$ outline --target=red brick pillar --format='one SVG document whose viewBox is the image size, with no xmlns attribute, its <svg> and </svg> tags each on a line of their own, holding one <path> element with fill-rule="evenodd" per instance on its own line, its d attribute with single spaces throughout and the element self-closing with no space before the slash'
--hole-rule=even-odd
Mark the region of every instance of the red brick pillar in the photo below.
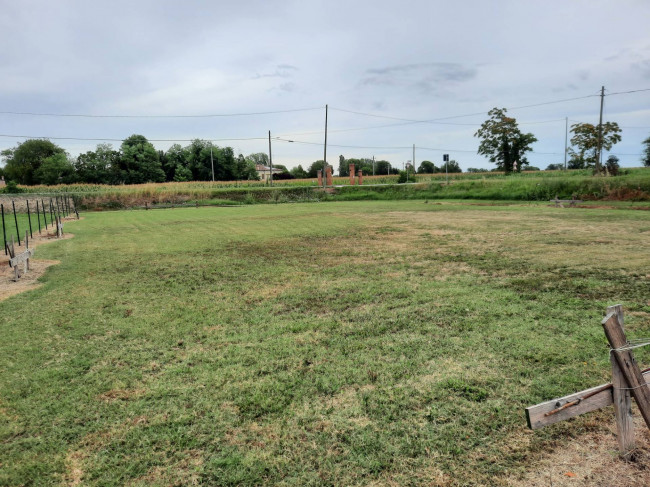
<svg viewBox="0 0 650 487">
<path fill-rule="evenodd" d="M 353 164 L 349 164 L 349 175 L 350 185 L 354 185 L 355 183 L 355 165 Z"/>
<path fill-rule="evenodd" d="M 328 165 L 326 169 L 326 184 L 327 186 L 331 186 L 333 185 L 332 176 L 332 167 Z"/>
<path fill-rule="evenodd" d="M 362 170 L 359 170 L 358 173 L 358 184 L 361 185 L 363 184 L 363 177 Z"/>
<path fill-rule="evenodd" d="M 322 170 L 317 170 L 318 184 L 318 186 L 322 186 Z"/>
</svg>

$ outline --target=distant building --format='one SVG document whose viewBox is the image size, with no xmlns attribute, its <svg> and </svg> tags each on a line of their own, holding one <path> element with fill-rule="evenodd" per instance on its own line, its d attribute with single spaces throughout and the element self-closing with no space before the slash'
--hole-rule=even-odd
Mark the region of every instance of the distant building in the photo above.
<svg viewBox="0 0 650 487">
<path fill-rule="evenodd" d="M 262 181 L 268 181 L 271 173 L 271 169 L 267 166 L 259 164 L 256 164 L 256 170 L 259 176 Z M 274 175 L 283 173 L 283 170 L 274 167 L 272 170 L 272 174 Z"/>
<path fill-rule="evenodd" d="M 6 186 L 6 182 L 5 181 L 4 176 L 0 178 L 0 188 L 4 187 Z"/>
</svg>

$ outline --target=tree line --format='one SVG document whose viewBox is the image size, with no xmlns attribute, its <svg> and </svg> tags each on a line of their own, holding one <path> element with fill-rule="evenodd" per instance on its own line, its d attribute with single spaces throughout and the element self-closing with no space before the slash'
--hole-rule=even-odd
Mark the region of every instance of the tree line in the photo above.
<svg viewBox="0 0 650 487">
<path fill-rule="evenodd" d="M 538 141 L 532 133 L 523 133 L 519 128 L 515 118 L 508 116 L 506 108 L 494 108 L 488 114 L 490 118 L 483 123 L 475 135 L 480 141 L 478 153 L 487 157 L 491 162 L 496 164 L 498 170 L 508 173 L 529 169 L 526 153 L 532 150 L 532 144 Z M 600 154 L 602 150 L 611 150 L 614 145 L 622 140 L 620 128 L 616 122 L 606 122 L 596 125 L 585 123 L 576 123 L 571 126 L 571 147 L 567 149 L 570 158 L 567 162 L 568 169 L 578 169 L 593 168 L 595 173 L 608 173 L 614 175 L 618 172 L 618 158 L 612 154 L 601 167 Z M 650 168 L 650 136 L 643 141 L 644 153 L 641 163 Z M 563 164 L 551 164 L 545 169 L 549 170 L 563 169 Z"/>
</svg>

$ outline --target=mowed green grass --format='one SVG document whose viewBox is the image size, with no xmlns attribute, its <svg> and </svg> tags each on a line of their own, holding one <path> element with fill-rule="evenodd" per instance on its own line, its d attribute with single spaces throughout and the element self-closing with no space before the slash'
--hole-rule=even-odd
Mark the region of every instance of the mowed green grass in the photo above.
<svg viewBox="0 0 650 487">
<path fill-rule="evenodd" d="M 649 282 L 650 212 L 628 210 L 568 209 L 521 205 L 495 206 L 412 201 L 301 204 L 93 213 L 65 227 L 75 238 L 38 247 L 37 257 L 62 261 L 47 271 L 40 288 L 0 302 L 0 485 L 298 485 L 495 485 L 523 474 L 545 451 L 613 420 L 609 410 L 535 432 L 526 430 L 524 407 L 605 382 L 609 375 L 608 347 L 600 323 L 606 305 L 623 303 L 629 336 L 647 336 L 650 326 Z M 639 362 L 650 362 L 649 353 L 638 351 Z"/>
</svg>

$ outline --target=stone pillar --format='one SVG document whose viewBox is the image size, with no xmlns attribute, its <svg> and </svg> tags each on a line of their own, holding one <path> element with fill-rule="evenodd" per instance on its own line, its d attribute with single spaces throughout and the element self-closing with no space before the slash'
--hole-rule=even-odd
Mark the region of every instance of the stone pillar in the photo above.
<svg viewBox="0 0 650 487">
<path fill-rule="evenodd" d="M 322 186 L 322 170 L 317 170 L 318 184 L 319 187 Z"/>
<path fill-rule="evenodd" d="M 363 177 L 362 170 L 359 170 L 358 173 L 358 184 L 361 185 L 363 184 Z"/>
<path fill-rule="evenodd" d="M 355 165 L 353 164 L 349 164 L 349 175 L 350 185 L 354 185 L 355 183 Z"/>
<path fill-rule="evenodd" d="M 326 184 L 327 186 L 331 186 L 333 185 L 332 176 L 332 167 L 328 165 L 326 169 Z"/>
</svg>

